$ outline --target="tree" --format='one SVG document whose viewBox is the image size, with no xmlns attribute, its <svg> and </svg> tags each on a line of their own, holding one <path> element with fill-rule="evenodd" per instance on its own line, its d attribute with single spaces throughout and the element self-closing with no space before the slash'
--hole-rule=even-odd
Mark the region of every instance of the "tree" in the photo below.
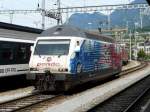
<svg viewBox="0 0 150 112">
<path fill-rule="evenodd" d="M 138 55 L 138 59 L 144 59 L 146 55 L 146 54 L 143 49 L 139 51 L 137 55 Z"/>
</svg>

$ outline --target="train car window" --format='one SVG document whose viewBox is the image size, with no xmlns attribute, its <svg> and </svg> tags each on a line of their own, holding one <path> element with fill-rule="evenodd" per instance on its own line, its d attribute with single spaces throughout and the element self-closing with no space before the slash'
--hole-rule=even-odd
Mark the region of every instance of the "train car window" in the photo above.
<svg viewBox="0 0 150 112">
<path fill-rule="evenodd" d="M 11 48 L 3 48 L 2 57 L 3 59 L 8 60 L 12 60 L 13 58 L 13 56 Z"/>
<path fill-rule="evenodd" d="M 94 48 L 94 43 L 96 42 L 92 41 L 91 42 L 91 46 L 90 46 L 92 51 L 96 50 Z"/>
<path fill-rule="evenodd" d="M 22 60 L 24 60 L 26 57 L 26 50 L 25 46 L 19 46 L 18 53 L 19 58 Z"/>
<path fill-rule="evenodd" d="M 18 61 L 17 59 L 18 64 L 28 63 L 30 55 L 30 46 L 27 44 L 22 43 L 18 43 L 17 52 Z"/>
<path fill-rule="evenodd" d="M 30 47 L 32 44 L 23 43 L 13 42 L 8 42 L 0 41 L 0 65 L 16 64 L 21 64 L 28 63 L 30 58 L 31 50 L 30 52 Z"/>
<path fill-rule="evenodd" d="M 14 57 L 13 46 L 8 42 L 4 42 L 2 43 L 1 44 L 1 58 L 2 64 L 12 64 L 14 59 Z"/>
<path fill-rule="evenodd" d="M 31 48 L 32 44 L 27 44 L 26 47 L 26 62 L 30 62 L 29 61 L 31 53 L 30 46 Z"/>
<path fill-rule="evenodd" d="M 83 46 L 84 52 L 89 52 L 90 50 L 89 46 L 90 47 L 89 43 L 90 45 L 89 40 L 87 40 L 85 41 L 84 42 Z"/>
<path fill-rule="evenodd" d="M 27 63 L 29 62 L 30 54 L 31 54 L 30 47 L 32 44 L 22 43 L 15 42 L 16 43 L 12 43 L 15 45 L 13 45 L 15 50 L 14 51 L 15 56 L 14 63 L 18 64 L 22 64 Z"/>
</svg>

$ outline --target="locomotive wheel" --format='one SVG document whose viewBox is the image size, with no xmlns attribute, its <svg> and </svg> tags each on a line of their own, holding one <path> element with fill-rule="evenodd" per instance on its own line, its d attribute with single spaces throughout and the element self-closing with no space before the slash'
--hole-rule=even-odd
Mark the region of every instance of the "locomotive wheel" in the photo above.
<svg viewBox="0 0 150 112">
<path fill-rule="evenodd" d="M 53 87 L 54 89 L 54 84 L 55 84 L 54 80 L 54 76 L 50 75 L 43 75 L 42 77 L 38 76 L 35 81 L 35 85 L 34 85 L 37 90 L 44 91 L 48 91 L 52 89 Z"/>
</svg>

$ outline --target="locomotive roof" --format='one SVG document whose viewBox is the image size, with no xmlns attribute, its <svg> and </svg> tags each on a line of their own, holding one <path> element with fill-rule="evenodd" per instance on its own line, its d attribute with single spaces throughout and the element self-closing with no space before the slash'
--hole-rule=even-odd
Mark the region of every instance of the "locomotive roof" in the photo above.
<svg viewBox="0 0 150 112">
<path fill-rule="evenodd" d="M 48 29 L 44 31 L 43 31 L 41 35 L 44 36 L 73 36 L 86 38 L 90 39 L 94 39 L 103 41 L 113 43 L 115 42 L 113 38 L 104 36 L 99 34 L 87 31 L 82 30 L 78 28 L 68 25 L 58 25 L 60 26 L 56 26 Z"/>
</svg>

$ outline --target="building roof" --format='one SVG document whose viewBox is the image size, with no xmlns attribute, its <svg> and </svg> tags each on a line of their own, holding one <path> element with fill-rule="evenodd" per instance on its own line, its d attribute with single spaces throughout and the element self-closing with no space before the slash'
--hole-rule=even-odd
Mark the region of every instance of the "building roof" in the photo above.
<svg viewBox="0 0 150 112">
<path fill-rule="evenodd" d="M 34 33 L 40 34 L 43 30 L 42 29 L 38 29 L 24 26 L 17 25 L 8 23 L 0 22 L 0 28 L 5 29 L 12 30 L 25 32 Z"/>
</svg>

